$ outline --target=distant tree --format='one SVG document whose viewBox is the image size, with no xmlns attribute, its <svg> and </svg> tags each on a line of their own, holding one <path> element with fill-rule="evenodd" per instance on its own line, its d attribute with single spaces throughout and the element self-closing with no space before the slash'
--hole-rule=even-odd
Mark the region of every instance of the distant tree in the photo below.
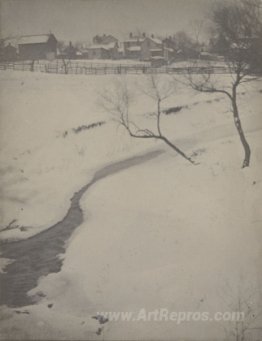
<svg viewBox="0 0 262 341">
<path fill-rule="evenodd" d="M 192 20 L 190 24 L 192 33 L 192 36 L 194 40 L 197 45 L 201 46 L 201 39 L 200 39 L 204 29 L 205 23 L 205 21 L 204 20 L 194 19 L 196 20 Z"/>
<path fill-rule="evenodd" d="M 214 25 L 213 30 L 213 36 L 212 40 L 218 51 L 220 51 L 228 60 L 239 59 L 244 60 L 252 71 L 261 71 L 262 49 L 262 39 L 261 8 L 261 0 L 240 0 L 233 2 L 222 2 L 217 5 L 213 12 L 212 20 Z"/>
<path fill-rule="evenodd" d="M 190 58 L 194 58 L 198 57 L 199 52 L 199 48 L 198 43 L 191 38 L 185 31 L 178 31 L 173 37 L 175 44 L 177 52 L 179 52 L 185 59 Z"/>
<path fill-rule="evenodd" d="M 75 58 L 76 53 L 76 49 L 73 45 L 71 41 L 70 41 L 68 46 L 62 41 L 58 41 L 59 56 L 62 61 L 63 70 L 65 74 L 68 74 L 71 66 L 71 60 Z"/>
<path fill-rule="evenodd" d="M 58 48 L 59 52 L 62 52 L 65 47 L 66 47 L 66 43 L 64 41 L 60 40 L 57 42 L 57 50 Z"/>
<path fill-rule="evenodd" d="M 189 85 L 194 89 L 201 92 L 212 93 L 221 93 L 227 96 L 230 102 L 235 126 L 239 135 L 244 151 L 244 159 L 242 164 L 242 168 L 250 166 L 251 150 L 244 133 L 239 113 L 238 100 L 238 88 L 242 83 L 252 81 L 258 77 L 254 74 L 261 71 L 257 57 L 261 53 L 260 45 L 256 43 L 257 37 L 261 37 L 262 28 L 260 8 L 258 0 L 241 0 L 237 2 L 230 2 L 220 3 L 213 13 L 213 20 L 215 27 L 218 36 L 225 41 L 228 47 L 225 54 L 226 65 L 231 76 L 230 83 L 226 86 L 219 85 L 216 81 L 212 70 L 208 71 L 201 75 L 197 75 L 189 68 L 186 75 Z"/>
<path fill-rule="evenodd" d="M 154 115 L 156 119 L 156 126 L 154 131 L 146 128 L 141 128 L 134 122 L 130 116 L 130 105 L 132 98 L 132 96 L 127 86 L 126 82 L 115 82 L 113 87 L 101 94 L 101 102 L 104 109 L 112 114 L 117 122 L 128 132 L 131 137 L 142 139 L 156 139 L 164 142 L 177 153 L 192 164 L 196 163 L 188 156 L 167 137 L 163 131 L 161 123 L 161 118 L 163 114 L 162 105 L 163 102 L 174 93 L 174 87 L 173 82 L 161 80 L 157 75 L 149 75 L 147 78 L 146 86 L 139 90 L 143 93 L 154 100 L 156 107 L 156 111 Z"/>
<path fill-rule="evenodd" d="M 217 34 L 219 35 L 210 38 L 209 43 L 209 48 L 210 52 L 215 53 L 220 55 L 225 56 L 230 47 L 229 44 L 230 44 L 225 38 L 222 34 Z"/>
<path fill-rule="evenodd" d="M 3 61 L 12 61 L 16 60 L 17 56 L 17 52 L 15 47 L 11 45 L 11 43 L 9 39 L 12 39 L 9 37 L 5 37 L 7 38 L 1 38 L 0 41 L 0 60 Z"/>
</svg>

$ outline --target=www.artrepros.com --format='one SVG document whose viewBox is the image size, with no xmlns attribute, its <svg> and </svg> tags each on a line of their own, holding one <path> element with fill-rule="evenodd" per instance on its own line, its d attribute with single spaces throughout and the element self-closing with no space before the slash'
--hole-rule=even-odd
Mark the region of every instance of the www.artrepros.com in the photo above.
<svg viewBox="0 0 262 341">
<path fill-rule="evenodd" d="M 158 321 L 162 322 L 167 321 L 172 321 L 178 324 L 189 321 L 198 321 L 202 322 L 217 321 L 215 322 L 226 321 L 239 322 L 245 320 L 244 312 L 228 312 L 230 311 L 222 312 L 216 312 L 211 314 L 210 312 L 197 312 L 199 311 L 191 312 L 181 312 L 170 311 L 166 308 L 156 309 L 152 311 L 148 311 L 143 308 L 136 312 L 97 312 L 96 318 L 102 321 L 114 321 L 137 322 Z"/>
</svg>

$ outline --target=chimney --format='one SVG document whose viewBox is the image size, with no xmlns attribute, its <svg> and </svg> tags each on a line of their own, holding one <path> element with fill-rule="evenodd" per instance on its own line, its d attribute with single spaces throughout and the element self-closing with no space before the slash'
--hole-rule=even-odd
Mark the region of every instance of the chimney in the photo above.
<svg viewBox="0 0 262 341">
<path fill-rule="evenodd" d="M 129 34 L 129 38 L 133 38 L 133 35 L 131 31 Z"/>
</svg>

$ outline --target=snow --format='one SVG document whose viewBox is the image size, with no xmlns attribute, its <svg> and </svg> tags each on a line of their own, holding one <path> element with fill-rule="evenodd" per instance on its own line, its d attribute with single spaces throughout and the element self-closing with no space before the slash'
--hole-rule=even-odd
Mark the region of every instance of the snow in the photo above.
<svg viewBox="0 0 262 341">
<path fill-rule="evenodd" d="M 5 127 L 1 136 L 2 211 L 1 218 L 1 230 L 16 218 L 15 226 L 26 227 L 26 232 L 18 229 L 10 230 L 1 233 L 1 238 L 26 238 L 55 223 L 63 217 L 69 206 L 69 200 L 74 192 L 91 179 L 94 170 L 101 164 L 119 157 L 133 145 L 134 152 L 148 144 L 135 143 L 122 131 L 117 131 L 115 125 L 110 121 L 110 117 L 98 104 L 98 91 L 104 87 L 104 79 L 97 77 L 72 77 L 67 79 L 57 76 L 53 78 L 43 74 L 18 73 L 2 73 L 1 79 L 5 86 L 1 88 L 1 106 L 2 110 L 1 125 Z M 88 125 L 100 121 L 106 121 L 103 126 L 76 134 L 71 130 L 84 124 Z M 68 133 L 65 138 L 64 132 Z M 12 90 L 12 96 L 9 95 Z"/>
<path fill-rule="evenodd" d="M 128 48 L 127 49 L 127 50 L 132 51 L 140 51 L 141 49 L 141 47 L 139 46 L 132 46 Z"/>
<path fill-rule="evenodd" d="M 112 116 L 105 111 L 101 104 L 100 94 L 107 88 L 111 89 L 114 82 L 122 76 L 76 76 L 52 75 L 22 72 L 2 72 L 1 79 L 5 86 L 1 88 L 1 124 L 4 128 L 1 137 L 1 148 L 0 152 L 2 183 L 2 211 L 0 224 L 2 231 L 12 220 L 17 228 L 7 230 L 0 233 L 0 238 L 26 238 L 54 224 L 64 216 L 69 206 L 69 201 L 75 191 L 79 189 L 92 178 L 93 171 L 104 163 L 118 159 L 125 155 L 137 153 L 156 146 L 156 141 L 143 141 L 130 138 L 127 133 L 112 121 Z M 236 134 L 228 104 L 223 96 L 200 94 L 191 91 L 190 95 L 185 87 L 178 83 L 175 93 L 163 103 L 163 108 L 183 106 L 180 114 L 164 116 L 162 120 L 163 128 L 167 136 L 173 136 L 179 145 L 181 139 L 188 137 L 195 139 L 195 134 L 200 133 L 211 139 L 222 132 L 224 136 Z M 131 114 L 141 127 L 155 128 L 155 120 L 151 114 L 156 110 L 155 102 L 141 93 L 141 89 L 148 84 L 145 76 L 128 75 L 126 78 L 134 97 Z M 243 125 L 250 130 L 261 128 L 257 88 L 254 84 L 250 91 L 245 90 L 240 97 L 243 102 Z M 75 134 L 72 129 L 84 125 L 100 122 L 106 122 L 102 126 Z M 163 80 L 169 77 L 162 75 Z M 252 108 L 247 104 L 252 102 Z"/>
<path fill-rule="evenodd" d="M 19 38 L 18 45 L 28 44 L 41 43 L 46 43 L 50 37 L 50 34 L 44 34 L 40 35 L 34 35 L 22 36 Z"/>
<path fill-rule="evenodd" d="M 116 44 L 114 41 L 113 43 L 103 44 L 94 44 L 89 46 L 88 49 L 98 49 L 102 48 L 106 50 L 108 50 L 113 49 L 116 45 Z"/>
<path fill-rule="evenodd" d="M 142 42 L 146 39 L 145 37 L 141 38 L 137 37 L 133 37 L 133 38 L 126 39 L 123 43 L 130 43 L 134 42 L 137 43 Z"/>
<path fill-rule="evenodd" d="M 38 304 L 20 309 L 29 313 L 18 313 L 2 306 L 2 337 L 33 339 L 167 339 L 224 340 L 224 323 L 210 322 L 191 322 L 178 325 L 173 322 L 110 322 L 105 325 L 102 336 L 95 335 L 99 325 L 92 317 L 99 311 L 138 311 L 142 308 L 149 310 L 166 308 L 170 311 L 229 311 L 219 294 L 227 284 L 233 289 L 233 297 L 224 297 L 227 302 L 237 299 L 237 289 L 241 284 L 245 290 L 255 290 L 254 306 L 260 302 L 262 277 L 260 273 L 262 202 L 261 148 L 262 128 L 259 98 L 261 82 L 247 84 L 240 92 L 239 98 L 243 125 L 252 149 L 251 168 L 240 169 L 243 151 L 236 133 L 228 102 L 223 95 L 197 94 L 179 84 L 173 96 L 164 102 L 164 108 L 183 106 L 178 113 L 164 116 L 162 122 L 165 133 L 190 155 L 194 153 L 199 165 L 192 166 L 161 143 L 131 139 L 121 128 L 116 129 L 116 125 L 99 104 L 99 92 L 106 87 L 112 87 L 114 77 L 49 75 L 13 72 L 3 72 L 0 76 L 6 87 L 1 87 L 1 125 L 5 128 L 1 137 L 1 173 L 3 180 L 2 204 L 4 214 L 2 228 L 15 218 L 15 225 L 33 227 L 24 232 L 17 229 L 1 232 L 2 238 L 26 238 L 62 218 L 68 208 L 71 195 L 90 180 L 95 170 L 109 162 L 154 149 L 165 148 L 165 153 L 148 162 L 122 171 L 98 182 L 89 189 L 81 200 L 81 207 L 84 212 L 84 222 L 72 235 L 65 255 L 63 269 L 59 272 L 40 279 L 38 286 L 30 294 L 41 292 L 45 295 Z M 142 75 L 128 75 L 127 81 L 135 96 L 130 113 L 141 126 L 146 123 L 153 127 L 155 104 L 139 92 L 147 82 Z M 72 128 L 98 121 L 106 121 L 103 126 L 77 134 L 72 132 Z"/>
<path fill-rule="evenodd" d="M 148 39 L 150 39 L 157 44 L 162 45 L 162 41 L 160 39 L 151 37 Z"/>
</svg>

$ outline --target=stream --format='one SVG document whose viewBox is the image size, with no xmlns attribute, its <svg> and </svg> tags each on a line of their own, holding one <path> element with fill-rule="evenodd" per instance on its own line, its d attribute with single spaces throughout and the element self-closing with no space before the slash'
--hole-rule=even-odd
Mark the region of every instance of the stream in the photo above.
<svg viewBox="0 0 262 341">
<path fill-rule="evenodd" d="M 92 180 L 73 195 L 70 206 L 64 218 L 56 224 L 41 232 L 25 240 L 11 242 L 7 242 L 1 245 L 1 257 L 13 260 L 6 266 L 3 273 L 0 273 L 0 305 L 6 305 L 10 307 L 21 307 L 36 303 L 41 298 L 34 296 L 28 296 L 27 292 L 37 286 L 39 278 L 47 275 L 51 273 L 56 273 L 60 271 L 64 262 L 59 255 L 64 254 L 66 250 L 67 242 L 75 229 L 83 223 L 83 212 L 80 206 L 80 201 L 85 192 L 94 184 L 100 180 L 130 167 L 135 166 L 152 159 L 165 152 L 162 150 L 157 150 L 110 164 L 96 171 Z"/>
</svg>

